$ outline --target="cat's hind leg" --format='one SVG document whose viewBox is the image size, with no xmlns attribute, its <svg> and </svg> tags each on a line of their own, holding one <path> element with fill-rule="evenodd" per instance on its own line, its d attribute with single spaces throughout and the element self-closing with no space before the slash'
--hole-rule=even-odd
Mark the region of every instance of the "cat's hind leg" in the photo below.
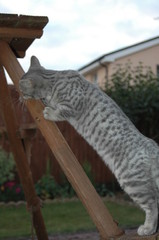
<svg viewBox="0 0 159 240">
<path fill-rule="evenodd" d="M 137 232 L 139 233 L 137 234 L 141 236 L 146 235 L 150 235 L 156 232 L 158 223 L 158 207 L 156 202 L 154 201 L 152 204 L 146 207 L 141 206 L 144 210 L 146 215 L 145 219 L 145 223 L 139 227 Z"/>
<path fill-rule="evenodd" d="M 158 220 L 158 203 L 155 189 L 154 188 L 152 183 L 151 178 L 145 178 L 144 181 L 138 181 L 137 183 L 137 175 L 136 173 L 136 178 L 131 179 L 131 187 L 129 186 L 128 185 L 125 189 L 126 191 L 134 201 L 135 202 L 144 210 L 145 214 L 145 220 L 144 224 L 139 227 L 137 233 L 141 236 L 154 234 L 157 230 Z"/>
</svg>

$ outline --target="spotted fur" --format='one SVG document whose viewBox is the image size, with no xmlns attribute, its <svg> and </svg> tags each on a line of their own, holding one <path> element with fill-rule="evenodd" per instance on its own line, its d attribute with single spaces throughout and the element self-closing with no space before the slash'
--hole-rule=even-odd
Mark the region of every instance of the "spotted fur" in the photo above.
<svg viewBox="0 0 159 240">
<path fill-rule="evenodd" d="M 142 135 L 118 106 L 111 98 L 104 93 L 96 86 L 87 81 L 76 71 L 59 71 L 47 70 L 41 66 L 37 58 L 32 56 L 31 65 L 27 73 L 20 79 L 19 87 L 25 99 L 33 98 L 36 99 L 41 99 L 46 106 L 43 113 L 45 119 L 52 121 L 60 121 L 67 120 L 87 141 L 98 153 L 102 158 L 105 163 L 115 175 L 121 186 L 138 205 L 144 210 L 146 215 L 144 224 L 138 228 L 138 235 L 149 235 L 156 232 L 158 224 L 159 189 L 159 149 L 157 144 L 152 140 Z"/>
</svg>

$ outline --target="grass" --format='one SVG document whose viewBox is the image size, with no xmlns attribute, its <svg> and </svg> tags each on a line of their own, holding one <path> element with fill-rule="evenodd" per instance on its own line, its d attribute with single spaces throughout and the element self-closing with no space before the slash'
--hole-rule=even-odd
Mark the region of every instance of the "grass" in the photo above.
<svg viewBox="0 0 159 240">
<path fill-rule="evenodd" d="M 43 215 L 47 230 L 49 234 L 56 233 L 72 232 L 94 230 L 95 226 L 94 225 L 80 201 L 70 201 L 68 202 L 54 202 L 45 204 L 42 210 Z M 0 206 L 0 239 L 3 239 L 11 237 L 17 238 L 21 236 L 29 236 L 31 232 L 31 219 L 30 214 L 26 211 L 26 207 L 23 205 L 17 207 L 13 206 Z M 136 226 L 140 224 L 144 221 L 144 215 L 142 211 L 137 208 L 132 206 L 119 204 L 107 200 L 106 205 L 110 212 L 116 221 L 120 223 L 120 226 L 126 226 L 131 227 Z"/>
<path fill-rule="evenodd" d="M 116 220 L 118 222 L 120 227 L 135 227 L 143 223 L 144 221 L 144 212 L 138 208 L 134 206 L 132 206 L 125 204 L 119 204 L 112 202 L 107 202 L 106 205 L 112 215 L 115 221 Z"/>
</svg>

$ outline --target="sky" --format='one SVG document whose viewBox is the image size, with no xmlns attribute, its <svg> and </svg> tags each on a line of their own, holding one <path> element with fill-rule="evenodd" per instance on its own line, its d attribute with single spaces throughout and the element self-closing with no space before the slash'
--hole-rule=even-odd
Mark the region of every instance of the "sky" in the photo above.
<svg viewBox="0 0 159 240">
<path fill-rule="evenodd" d="M 77 0 L 16 0 L 12 1 L 8 0 L 0 0 L 0 12 L 5 13 L 30 15 L 39 16 L 48 16 L 49 22 L 44 29 L 44 33 L 41 39 L 34 40 L 34 42 L 27 51 L 24 59 L 19 61 L 26 72 L 30 63 L 30 58 L 33 54 L 38 57 L 42 65 L 46 68 L 57 70 L 72 69 L 77 69 L 96 59 L 102 55 L 139 42 L 155 37 L 159 35 L 159 0 Z"/>
</svg>

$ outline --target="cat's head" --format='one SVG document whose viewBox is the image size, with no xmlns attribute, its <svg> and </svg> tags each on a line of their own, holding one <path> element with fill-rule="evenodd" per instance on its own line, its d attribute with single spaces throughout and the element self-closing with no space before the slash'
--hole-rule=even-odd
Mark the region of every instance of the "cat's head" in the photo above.
<svg viewBox="0 0 159 240">
<path fill-rule="evenodd" d="M 38 59 L 34 56 L 32 56 L 31 59 L 31 63 L 28 72 L 22 76 L 21 80 L 19 82 L 19 89 L 22 93 L 24 99 L 34 98 L 35 99 L 44 99 L 45 97 L 51 89 L 55 86 L 58 81 L 63 82 L 64 85 L 70 86 L 70 84 L 72 89 L 73 87 L 75 82 L 77 82 L 79 86 L 79 79 L 83 78 L 77 71 L 71 70 L 62 71 L 48 70 L 41 66 L 41 65 Z"/>
<path fill-rule="evenodd" d="M 43 80 L 43 75 L 42 77 L 43 72 L 45 69 L 46 68 L 42 67 L 38 59 L 34 56 L 32 56 L 30 66 L 28 72 L 24 74 L 19 82 L 19 90 L 22 92 L 23 96 L 24 99 L 28 99 L 32 98 L 36 99 L 40 99 L 44 96 L 42 96 L 42 92 L 41 90 L 45 88 L 47 83 L 47 82 Z"/>
<path fill-rule="evenodd" d="M 48 105 L 55 109 L 55 108 L 59 108 L 63 105 L 68 105 L 67 113 L 69 108 L 71 111 L 75 111 L 77 117 L 77 111 L 79 115 L 80 113 L 85 108 L 88 101 L 86 91 L 88 88 L 89 83 L 84 78 L 84 77 L 79 74 L 78 71 L 70 70 L 62 71 L 48 70 L 42 67 L 38 59 L 34 55 L 31 59 L 31 64 L 29 69 L 27 73 L 23 75 L 23 76 L 19 82 L 19 89 L 22 94 L 24 99 L 40 99 L 46 106 Z"/>
</svg>

